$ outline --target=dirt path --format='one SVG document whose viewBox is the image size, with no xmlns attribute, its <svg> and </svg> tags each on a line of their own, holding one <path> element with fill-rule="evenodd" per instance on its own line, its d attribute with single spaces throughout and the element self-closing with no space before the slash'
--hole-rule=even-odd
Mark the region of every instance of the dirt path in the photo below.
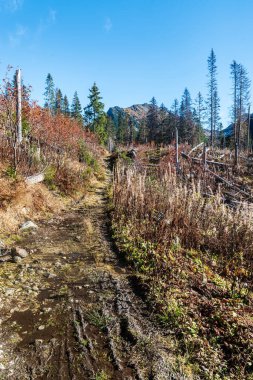
<svg viewBox="0 0 253 380">
<path fill-rule="evenodd" d="M 55 379 L 67 380 L 146 379 L 184 379 L 179 375 L 175 375 L 171 369 L 171 358 L 168 338 L 153 328 L 148 311 L 138 294 L 138 288 L 134 284 L 133 277 L 119 264 L 108 237 L 106 205 L 106 189 L 108 180 L 94 188 L 84 200 L 51 220 L 41 222 L 37 231 L 33 234 L 29 234 L 22 242 L 22 246 L 33 251 L 32 255 L 24 259 L 21 264 L 4 263 L 0 268 L 1 329 L 0 344 L 0 379 Z"/>
</svg>

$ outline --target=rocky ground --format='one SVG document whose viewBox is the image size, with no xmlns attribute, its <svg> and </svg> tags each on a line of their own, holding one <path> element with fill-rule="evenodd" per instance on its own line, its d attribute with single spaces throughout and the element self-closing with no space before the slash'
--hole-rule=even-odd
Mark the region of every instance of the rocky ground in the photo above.
<svg viewBox="0 0 253 380">
<path fill-rule="evenodd" d="M 172 370 L 169 338 L 155 328 L 150 313 L 142 299 L 134 277 L 123 264 L 121 265 L 113 249 L 109 234 L 108 224 L 106 191 L 109 179 L 109 173 L 106 182 L 97 184 L 86 197 L 52 219 L 38 223 L 38 228 L 23 234 L 20 247 L 26 249 L 29 255 L 15 263 L 5 262 L 0 264 L 0 316 L 1 320 L 0 341 L 0 379 L 24 380 L 29 379 L 73 379 L 77 380 L 93 379 L 98 380 L 115 379 L 157 379 L 164 380 L 185 378 Z"/>
</svg>

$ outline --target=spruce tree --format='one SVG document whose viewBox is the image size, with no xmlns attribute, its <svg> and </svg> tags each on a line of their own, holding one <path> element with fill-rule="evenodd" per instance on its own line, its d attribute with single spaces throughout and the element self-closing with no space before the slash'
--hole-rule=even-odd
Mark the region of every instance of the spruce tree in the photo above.
<svg viewBox="0 0 253 380">
<path fill-rule="evenodd" d="M 129 129 L 129 141 L 128 141 L 130 145 L 134 143 L 136 138 L 136 134 L 135 125 L 134 121 L 132 117 L 129 117 L 128 127 Z"/>
<path fill-rule="evenodd" d="M 52 113 L 54 111 L 55 105 L 55 88 L 53 79 L 51 74 L 49 73 L 47 76 L 46 81 L 46 85 L 44 94 L 45 102 L 44 107 L 49 109 Z"/>
<path fill-rule="evenodd" d="M 87 124 L 90 129 L 99 136 L 99 138 L 102 143 L 106 143 L 107 138 L 107 134 L 106 127 L 107 119 L 106 115 L 104 111 L 104 104 L 101 102 L 102 98 L 100 95 L 100 92 L 95 82 L 89 91 L 89 94 L 88 98 L 90 102 L 84 110 L 84 117 Z"/>
<path fill-rule="evenodd" d="M 244 66 L 233 61 L 230 67 L 231 69 L 231 75 L 233 82 L 233 103 L 232 110 L 234 126 L 234 143 L 240 145 L 242 137 L 246 137 L 246 130 L 243 131 L 243 127 L 245 123 L 245 116 L 247 109 L 249 105 L 250 93 L 250 82 L 247 71 Z"/>
<path fill-rule="evenodd" d="M 149 132 L 149 136 L 148 140 L 151 142 L 151 141 L 155 141 L 157 136 L 156 137 L 158 130 L 159 126 L 159 122 L 158 109 L 157 102 L 154 96 L 152 98 L 150 102 L 149 109 L 147 115 L 147 124 Z"/>
<path fill-rule="evenodd" d="M 57 88 L 55 92 L 55 114 L 59 114 L 63 112 L 63 98 L 61 90 Z"/>
<path fill-rule="evenodd" d="M 64 115 L 68 116 L 70 115 L 69 102 L 67 96 L 65 95 L 63 99 L 63 113 Z"/>
<path fill-rule="evenodd" d="M 106 130 L 108 137 L 109 137 L 114 140 L 115 138 L 115 126 L 113 121 L 111 117 L 107 116 L 106 119 Z"/>
<path fill-rule="evenodd" d="M 205 106 L 204 99 L 201 93 L 202 92 L 198 92 L 197 96 L 195 100 L 195 104 L 196 114 L 197 119 L 200 126 L 203 127 L 204 123 L 206 107 Z"/>
<path fill-rule="evenodd" d="M 146 119 L 142 119 L 140 122 L 138 136 L 137 138 L 138 142 L 143 144 L 147 143 L 148 138 L 148 134 L 147 123 Z"/>
<path fill-rule="evenodd" d="M 76 90 L 73 97 L 73 99 L 71 107 L 71 116 L 81 122 L 83 121 L 82 113 L 82 109 L 80 101 Z"/>
<path fill-rule="evenodd" d="M 168 111 L 164 104 L 162 103 L 160 107 L 158 113 L 159 111 L 159 137 L 160 135 L 159 142 L 163 143 L 164 141 L 165 143 L 165 137 L 166 129 L 168 122 Z"/>
<path fill-rule="evenodd" d="M 192 104 L 191 96 L 189 91 L 186 87 L 182 96 L 179 113 L 180 115 L 180 120 L 179 137 L 184 141 L 191 143 L 193 142 L 193 136 L 194 130 L 193 132 L 194 125 L 193 121 Z"/>
<path fill-rule="evenodd" d="M 118 126 L 116 134 L 117 141 L 121 144 L 125 143 L 127 140 L 127 133 L 128 127 L 126 118 L 124 113 L 122 112 L 120 112 L 118 116 Z"/>
<path fill-rule="evenodd" d="M 90 102 L 84 110 L 85 119 L 88 123 L 91 129 L 93 129 L 93 132 L 96 132 L 96 129 L 97 123 L 99 119 L 104 112 L 104 104 L 101 102 L 102 98 L 100 95 L 100 92 L 96 84 L 95 82 L 89 91 L 90 93 L 88 97 L 88 98 Z"/>
</svg>

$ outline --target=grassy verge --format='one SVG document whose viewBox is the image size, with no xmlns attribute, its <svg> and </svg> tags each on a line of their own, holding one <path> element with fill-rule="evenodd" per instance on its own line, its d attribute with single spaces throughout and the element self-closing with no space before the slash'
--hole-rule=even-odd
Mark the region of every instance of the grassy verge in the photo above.
<svg viewBox="0 0 253 380">
<path fill-rule="evenodd" d="M 113 202 L 114 200 L 113 223 L 114 236 L 120 251 L 124 253 L 131 264 L 149 285 L 149 301 L 153 308 L 158 323 L 162 325 L 170 338 L 174 340 L 173 353 L 179 366 L 190 378 L 217 379 L 253 379 L 253 295 L 252 291 L 253 259 L 252 208 L 246 205 L 236 209 L 229 208 L 224 205 L 219 194 L 207 199 L 202 194 L 201 183 L 187 182 L 180 179 L 170 169 L 162 174 L 155 172 L 149 173 L 141 167 L 120 164 L 115 172 Z"/>
</svg>

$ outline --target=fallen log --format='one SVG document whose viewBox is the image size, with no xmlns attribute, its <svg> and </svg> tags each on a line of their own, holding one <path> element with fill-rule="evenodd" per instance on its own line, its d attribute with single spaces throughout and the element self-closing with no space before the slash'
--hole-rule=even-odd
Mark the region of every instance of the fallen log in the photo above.
<svg viewBox="0 0 253 380">
<path fill-rule="evenodd" d="M 194 151 L 200 147 L 205 143 L 203 142 L 201 142 L 201 143 L 194 147 L 189 151 L 189 155 Z"/>
<path fill-rule="evenodd" d="M 43 173 L 38 173 L 40 174 L 36 174 L 25 178 L 25 182 L 29 185 L 38 183 L 42 182 L 45 178 L 45 174 Z"/>
<path fill-rule="evenodd" d="M 229 187 L 233 188 L 234 189 L 238 191 L 236 192 L 243 194 L 249 198 L 249 199 L 253 199 L 253 196 L 245 191 L 241 189 L 235 184 L 228 181 L 222 177 L 215 173 L 210 170 L 211 169 L 206 169 L 207 172 L 212 175 L 220 181 L 224 183 Z"/>
<path fill-rule="evenodd" d="M 203 163 L 203 160 L 199 158 L 190 157 L 189 155 L 183 152 L 182 151 L 181 155 L 183 158 L 191 160 L 194 162 L 199 163 Z M 206 160 L 207 165 L 208 164 L 211 164 L 219 166 L 229 167 L 231 165 L 229 165 L 225 163 L 218 162 L 209 160 Z"/>
</svg>

